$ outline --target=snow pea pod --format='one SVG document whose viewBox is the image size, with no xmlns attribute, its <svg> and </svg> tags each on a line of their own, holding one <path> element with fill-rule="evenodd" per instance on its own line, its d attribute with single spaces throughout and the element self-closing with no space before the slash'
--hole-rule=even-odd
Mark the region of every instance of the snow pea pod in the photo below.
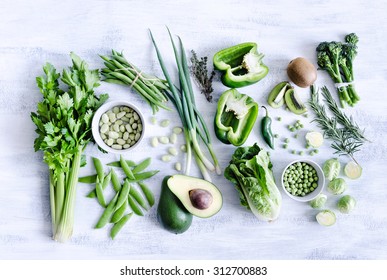
<svg viewBox="0 0 387 280">
<path fill-rule="evenodd" d="M 146 185 L 146 184 L 140 181 L 138 184 L 140 187 L 148 202 L 151 207 L 154 205 L 155 201 L 155 200 L 154 196 L 152 192 Z"/>
<path fill-rule="evenodd" d="M 102 185 L 102 190 L 105 190 L 109 183 L 110 183 L 111 179 L 111 172 L 109 172 L 104 178 Z M 92 190 L 87 196 L 89 198 L 93 198 L 97 197 L 96 189 Z"/>
<path fill-rule="evenodd" d="M 159 170 L 151 170 L 153 171 L 148 171 L 140 173 L 134 174 L 134 179 L 126 179 L 131 183 L 136 183 L 150 178 L 159 172 Z"/>
<path fill-rule="evenodd" d="M 117 175 L 113 169 L 111 169 L 111 179 L 113 187 L 116 192 L 119 192 L 121 188 L 121 184 L 119 179 Z"/>
<path fill-rule="evenodd" d="M 116 205 L 115 210 L 117 210 L 124 204 L 127 199 L 129 192 L 131 188 L 131 186 L 127 180 L 125 180 L 123 185 L 119 193 L 118 199 Z"/>
<path fill-rule="evenodd" d="M 147 204 L 144 199 L 137 190 L 133 187 L 131 187 L 129 192 L 130 194 L 136 201 L 140 206 L 146 210 L 150 209 L 149 208 Z"/>
<path fill-rule="evenodd" d="M 110 221 L 112 223 L 116 223 L 123 217 L 128 206 L 128 202 L 126 200 L 123 205 L 115 211 Z"/>
<path fill-rule="evenodd" d="M 78 182 L 83 183 L 91 184 L 96 183 L 97 175 L 98 174 L 94 174 L 92 175 L 86 176 L 78 178 Z"/>
<path fill-rule="evenodd" d="M 122 228 L 128 221 L 131 217 L 132 217 L 133 213 L 129 213 L 121 218 L 117 223 L 115 223 L 111 230 L 111 231 L 110 235 L 112 239 L 114 239 L 118 233 Z"/>
<path fill-rule="evenodd" d="M 122 155 L 121 154 L 120 159 L 121 166 L 124 172 L 128 178 L 133 180 L 134 178 L 134 177 L 133 173 L 131 169 L 126 162 Z"/>
<path fill-rule="evenodd" d="M 111 162 L 107 164 L 107 166 L 116 167 L 121 167 L 121 162 L 119 161 L 113 161 L 115 162 Z M 134 167 L 136 166 L 135 162 L 134 162 L 130 160 L 125 160 L 128 166 L 130 167 Z"/>
<path fill-rule="evenodd" d="M 105 209 L 102 215 L 96 225 L 95 228 L 101 228 L 105 226 L 109 221 L 112 214 L 113 214 L 118 197 L 118 193 L 117 193 Z"/>
<path fill-rule="evenodd" d="M 103 182 L 104 177 L 104 173 L 102 164 L 100 160 L 98 158 L 92 157 L 93 162 L 95 169 L 97 173 L 97 176 L 99 180 L 99 182 Z"/>
<path fill-rule="evenodd" d="M 147 158 L 134 167 L 132 171 L 134 175 L 135 174 L 138 173 L 144 170 L 149 166 L 151 162 L 151 158 Z"/>
<path fill-rule="evenodd" d="M 128 202 L 130 206 L 134 213 L 140 216 L 143 216 L 144 215 L 141 209 L 135 199 L 129 194 L 128 198 Z"/>
</svg>

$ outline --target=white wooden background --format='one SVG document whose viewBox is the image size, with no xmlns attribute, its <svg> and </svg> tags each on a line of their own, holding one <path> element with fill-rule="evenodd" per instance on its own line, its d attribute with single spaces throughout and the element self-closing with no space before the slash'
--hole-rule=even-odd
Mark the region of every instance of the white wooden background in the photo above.
<svg viewBox="0 0 387 280">
<path fill-rule="evenodd" d="M 34 1 L 2 1 L 0 11 L 0 171 L 0 259 L 387 259 L 386 133 L 387 129 L 386 112 L 387 62 L 386 43 L 387 33 L 386 2 L 381 0 L 313 1 L 302 0 L 286 1 L 238 1 L 234 0 L 210 1 L 51 1 L 38 0 Z M 270 68 L 270 74 L 259 83 L 239 90 L 251 95 L 261 104 L 265 104 L 268 92 L 277 83 L 286 79 L 286 66 L 289 61 L 298 56 L 305 57 L 316 63 L 315 48 L 319 42 L 327 40 L 341 40 L 346 33 L 355 32 L 360 36 L 359 53 L 355 63 L 356 87 L 362 100 L 354 109 L 346 109 L 365 130 L 367 137 L 372 140 L 356 155 L 365 170 L 360 180 L 350 181 L 348 193 L 357 198 L 358 206 L 351 215 L 337 214 L 337 224 L 329 228 L 319 227 L 314 218 L 316 212 L 306 204 L 298 203 L 283 195 L 282 211 L 279 219 L 271 224 L 261 222 L 240 206 L 238 196 L 232 185 L 222 177 L 213 177 L 223 194 L 225 204 L 219 214 L 209 219 L 195 218 L 192 227 L 183 235 L 174 235 L 162 229 L 156 221 L 156 206 L 144 218 L 134 217 L 114 241 L 109 240 L 107 229 L 93 230 L 94 225 L 101 213 L 101 209 L 96 202 L 85 197 L 90 187 L 79 184 L 76 205 L 75 229 L 72 240 L 64 245 L 51 241 L 47 166 L 42 161 L 42 154 L 33 152 L 34 128 L 29 116 L 41 97 L 35 82 L 35 77 L 42 74 L 42 65 L 48 60 L 61 70 L 70 64 L 69 52 L 74 51 L 96 68 L 103 66 L 97 54 L 108 54 L 111 48 L 122 50 L 131 61 L 147 72 L 162 75 L 148 34 L 148 28 L 152 29 L 169 65 L 173 67 L 173 58 L 165 25 L 182 38 L 188 51 L 193 48 L 201 56 L 213 54 L 223 48 L 246 41 L 259 42 L 261 52 L 266 54 L 264 61 Z M 169 130 L 149 124 L 150 110 L 138 96 L 119 86 L 103 84 L 97 92 L 109 92 L 113 98 L 124 97 L 142 108 L 147 117 L 148 129 L 145 140 L 129 158 L 139 161 L 150 155 L 149 140 L 151 136 L 168 134 Z M 158 200 L 162 176 L 175 173 L 171 165 L 162 164 L 160 158 L 166 148 L 150 150 L 153 157 L 152 168 L 162 171 L 149 183 Z M 280 148 L 277 139 L 277 149 L 271 153 L 277 180 L 285 165 L 298 157 Z M 282 122 L 274 121 L 273 130 L 283 137 L 290 137 L 284 126 L 297 120 L 296 116 L 283 110 L 272 110 L 272 117 L 282 116 Z M 217 102 L 210 104 L 198 92 L 196 99 L 211 129 Z M 214 137 L 214 145 L 222 166 L 226 167 L 234 148 L 222 144 Z M 333 156 L 328 141 L 314 159 L 320 164 Z M 114 155 L 101 155 L 95 147 L 89 146 L 87 155 L 96 155 L 106 162 L 115 159 Z M 264 145 L 257 125 L 246 144 L 258 143 Z M 176 113 L 159 112 L 157 119 L 171 119 L 174 126 L 179 124 Z M 318 85 L 327 85 L 333 90 L 331 79 L 324 73 L 319 72 Z M 217 77 L 214 96 L 215 102 L 225 89 Z M 300 117 L 307 129 L 313 129 L 310 112 L 308 119 Z M 297 89 L 302 99 L 307 100 L 309 94 L 308 90 Z M 329 196 L 328 207 L 333 209 L 338 197 Z M 291 147 L 301 149 L 301 140 L 292 139 Z M 90 164 L 80 172 L 85 175 L 91 172 Z M 348 159 L 343 157 L 340 162 L 346 163 Z M 191 175 L 199 175 L 196 169 Z"/>
</svg>

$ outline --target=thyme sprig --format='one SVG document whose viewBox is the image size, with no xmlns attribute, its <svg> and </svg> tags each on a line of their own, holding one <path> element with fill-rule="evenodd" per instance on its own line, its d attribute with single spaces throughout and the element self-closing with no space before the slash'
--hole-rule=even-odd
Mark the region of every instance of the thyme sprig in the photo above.
<svg viewBox="0 0 387 280">
<path fill-rule="evenodd" d="M 206 57 L 201 57 L 200 60 L 199 60 L 195 51 L 191 50 L 192 55 L 190 59 L 191 62 L 190 71 L 194 78 L 202 94 L 204 94 L 208 102 L 212 102 L 212 97 L 211 93 L 213 92 L 212 81 L 215 75 L 215 71 L 213 70 L 209 73 L 207 66 L 208 58 Z"/>
<path fill-rule="evenodd" d="M 336 154 L 349 156 L 352 160 L 358 164 L 353 155 L 360 150 L 360 148 L 367 140 L 364 136 L 364 131 L 360 129 L 356 123 L 354 123 L 352 117 L 348 117 L 338 108 L 327 87 L 322 87 L 322 93 L 326 103 L 327 103 L 328 107 L 333 114 L 333 117 L 329 117 L 324 106 L 319 103 L 319 91 L 315 86 L 311 86 L 311 98 L 308 102 L 317 117 L 312 121 L 316 122 L 318 127 L 323 130 L 325 137 L 330 139 L 334 142 L 330 145 L 334 149 Z M 341 124 L 341 128 L 337 126 Z"/>
</svg>

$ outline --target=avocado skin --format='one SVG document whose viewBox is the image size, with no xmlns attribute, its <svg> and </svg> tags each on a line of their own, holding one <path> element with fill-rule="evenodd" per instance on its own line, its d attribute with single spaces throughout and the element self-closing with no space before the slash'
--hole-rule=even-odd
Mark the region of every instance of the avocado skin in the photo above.
<svg viewBox="0 0 387 280">
<path fill-rule="evenodd" d="M 191 226 L 193 215 L 187 211 L 183 205 L 180 201 L 170 190 L 167 183 L 168 179 L 172 176 L 166 176 L 163 180 L 161 188 L 161 192 L 158 206 L 157 211 L 157 218 L 159 222 L 163 227 L 165 229 L 173 233 L 178 234 L 185 232 Z"/>
</svg>

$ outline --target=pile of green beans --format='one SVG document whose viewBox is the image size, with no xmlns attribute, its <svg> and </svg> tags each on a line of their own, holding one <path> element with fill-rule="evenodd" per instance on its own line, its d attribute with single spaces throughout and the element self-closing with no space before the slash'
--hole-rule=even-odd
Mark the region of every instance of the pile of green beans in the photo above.
<svg viewBox="0 0 387 280">
<path fill-rule="evenodd" d="M 145 99 L 147 103 L 151 106 L 153 113 L 155 113 L 161 108 L 168 110 L 172 110 L 164 104 L 168 101 L 165 93 L 169 88 L 161 79 L 144 73 L 131 63 L 127 61 L 123 54 L 113 50 L 110 58 L 106 56 L 100 56 L 104 61 L 105 68 L 100 71 L 104 77 L 106 82 L 129 86 L 132 88 Z"/>
<path fill-rule="evenodd" d="M 146 171 L 151 162 L 151 158 L 146 159 L 137 164 L 130 160 L 126 160 L 121 156 L 119 161 L 112 162 L 106 165 L 110 167 L 109 173 L 105 174 L 103 166 L 101 162 L 98 158 L 93 158 L 96 174 L 79 178 L 79 182 L 84 183 L 95 184 L 95 188 L 86 196 L 90 198 L 96 198 L 101 206 L 105 209 L 97 223 L 95 228 L 101 228 L 110 223 L 114 224 L 110 232 L 110 236 L 113 240 L 118 233 L 134 214 L 141 216 L 153 206 L 156 201 L 152 192 L 143 181 L 150 178 L 159 172 L 158 170 Z M 107 203 L 106 203 L 103 191 L 111 183 L 116 195 Z M 121 167 L 126 176 L 122 183 L 112 167 Z"/>
<path fill-rule="evenodd" d="M 283 183 L 287 191 L 291 194 L 295 196 L 304 196 L 312 192 L 317 188 L 318 184 L 318 177 L 317 172 L 314 167 L 307 163 L 303 162 L 296 162 L 288 167 L 285 171 L 283 179 Z"/>
</svg>

